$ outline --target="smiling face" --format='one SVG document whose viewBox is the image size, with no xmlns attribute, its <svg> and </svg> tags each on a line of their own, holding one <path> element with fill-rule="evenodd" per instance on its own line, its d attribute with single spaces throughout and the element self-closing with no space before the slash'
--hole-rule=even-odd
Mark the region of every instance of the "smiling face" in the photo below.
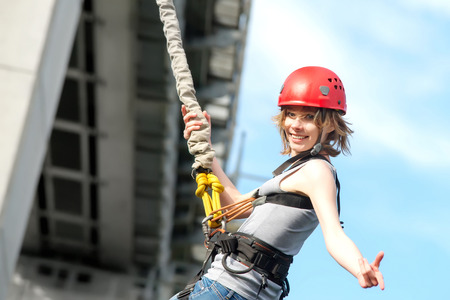
<svg viewBox="0 0 450 300">
<path fill-rule="evenodd" d="M 318 109 L 317 108 L 300 106 L 291 106 L 286 108 L 285 117 L 283 124 L 283 127 L 286 137 L 291 149 L 290 155 L 294 156 L 303 151 L 310 150 L 316 143 L 320 133 L 320 129 L 315 125 L 314 120 L 315 115 Z"/>
</svg>

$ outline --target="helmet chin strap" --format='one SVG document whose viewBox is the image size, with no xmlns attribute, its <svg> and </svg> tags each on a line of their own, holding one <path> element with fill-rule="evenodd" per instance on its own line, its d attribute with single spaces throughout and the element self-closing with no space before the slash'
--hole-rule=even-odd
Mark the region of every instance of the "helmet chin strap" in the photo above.
<svg viewBox="0 0 450 300">
<path fill-rule="evenodd" d="M 322 136 L 323 134 L 323 130 L 321 130 L 318 137 L 316 144 L 314 145 L 310 151 L 311 156 L 314 156 L 320 153 L 320 152 L 323 148 L 322 144 L 321 143 Z"/>
<path fill-rule="evenodd" d="M 319 153 L 322 149 L 323 148 L 321 143 L 318 143 L 314 145 L 310 152 L 311 155 L 314 156 L 318 154 L 319 154 Z"/>
</svg>

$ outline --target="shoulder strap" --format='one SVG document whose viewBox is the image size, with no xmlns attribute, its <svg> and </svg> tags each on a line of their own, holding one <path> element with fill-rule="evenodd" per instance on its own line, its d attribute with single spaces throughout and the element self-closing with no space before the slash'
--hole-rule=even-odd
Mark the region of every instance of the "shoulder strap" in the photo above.
<svg viewBox="0 0 450 300">
<path fill-rule="evenodd" d="M 301 153 L 287 160 L 283 163 L 276 169 L 271 173 L 275 176 L 279 175 L 287 169 L 288 170 L 292 169 L 301 164 L 313 159 L 321 159 L 326 161 L 330 163 L 325 157 L 319 154 L 315 155 L 314 155 Z M 337 204 L 338 214 L 340 214 L 340 183 L 336 172 L 336 179 L 335 181 L 337 189 Z M 343 222 L 340 223 L 343 224 Z"/>
<path fill-rule="evenodd" d="M 302 155 L 304 156 L 304 154 L 297 154 L 299 155 L 294 156 L 287 160 L 283 163 L 277 168 L 272 172 L 273 176 L 278 176 L 296 161 L 300 159 L 302 159 Z M 311 155 L 307 155 L 303 158 L 306 158 Z"/>
<path fill-rule="evenodd" d="M 311 201 L 309 197 L 294 193 L 288 192 L 290 193 L 277 193 L 264 196 L 264 199 L 258 203 L 257 202 L 254 206 L 260 205 L 266 203 L 270 203 L 297 208 L 306 209 L 313 209 Z"/>
<path fill-rule="evenodd" d="M 283 163 L 276 169 L 272 172 L 273 176 L 275 176 L 279 175 L 285 171 L 286 169 L 288 170 L 293 168 L 301 164 L 313 159 L 320 159 L 324 160 L 328 162 L 328 160 L 323 156 L 319 154 L 315 155 L 307 154 L 301 153 L 287 160 Z"/>
</svg>

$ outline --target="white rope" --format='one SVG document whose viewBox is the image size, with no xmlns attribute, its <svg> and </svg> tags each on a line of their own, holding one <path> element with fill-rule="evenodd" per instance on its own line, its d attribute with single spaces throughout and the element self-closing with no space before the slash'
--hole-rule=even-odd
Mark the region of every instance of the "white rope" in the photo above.
<svg viewBox="0 0 450 300">
<path fill-rule="evenodd" d="M 189 152 L 195 157 L 195 161 L 192 167 L 195 169 L 202 167 L 206 169 L 211 169 L 212 162 L 214 155 L 214 151 L 211 147 L 208 140 L 210 135 L 210 127 L 208 122 L 204 116 L 200 107 L 196 99 L 194 86 L 192 77 L 183 47 L 182 42 L 181 33 L 174 5 L 172 0 L 156 0 L 159 7 L 160 17 L 163 24 L 163 28 L 167 41 L 167 47 L 171 62 L 172 71 L 176 80 L 176 86 L 178 95 L 180 99 L 185 105 L 189 112 L 195 112 L 204 125 L 198 131 L 193 131 L 188 141 Z"/>
</svg>

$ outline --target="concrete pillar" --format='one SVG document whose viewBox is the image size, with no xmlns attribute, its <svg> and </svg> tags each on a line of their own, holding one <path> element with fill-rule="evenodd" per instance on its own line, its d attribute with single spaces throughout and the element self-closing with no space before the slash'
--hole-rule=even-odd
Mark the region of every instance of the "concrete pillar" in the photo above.
<svg viewBox="0 0 450 300">
<path fill-rule="evenodd" d="M 95 49 L 98 54 L 95 58 L 96 75 L 100 78 L 101 82 L 96 86 L 98 130 L 100 134 L 98 140 L 98 169 L 100 182 L 99 191 L 99 213 L 100 259 L 103 264 L 119 270 L 126 270 L 132 262 L 134 215 L 134 129 L 135 109 L 135 50 L 134 46 L 136 42 L 135 29 L 135 1 L 109 0 L 95 0 L 94 12 L 99 21 L 95 27 Z"/>
<path fill-rule="evenodd" d="M 0 299 L 5 299 L 10 279 L 14 271 L 28 219 L 39 173 L 41 168 L 59 97 L 81 9 L 82 0 L 14 0 L 16 1 L 0 0 L 0 170 Z"/>
</svg>

